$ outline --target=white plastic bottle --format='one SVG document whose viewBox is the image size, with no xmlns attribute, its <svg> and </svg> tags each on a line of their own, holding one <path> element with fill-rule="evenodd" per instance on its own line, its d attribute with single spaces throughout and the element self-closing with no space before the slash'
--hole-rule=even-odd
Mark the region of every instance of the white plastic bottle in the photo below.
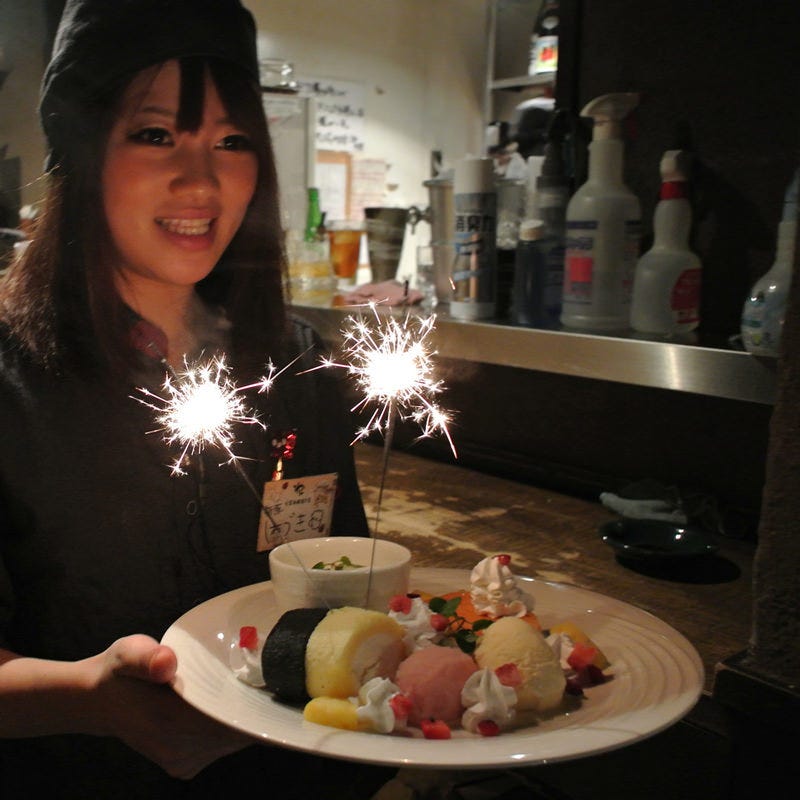
<svg viewBox="0 0 800 800">
<path fill-rule="evenodd" d="M 798 169 L 785 194 L 782 218 L 779 224 L 775 260 L 771 267 L 754 285 L 744 305 L 741 324 L 742 343 L 747 351 L 755 355 L 777 357 L 779 353 L 787 299 L 792 278 L 797 228 L 798 202 L 798 180 L 800 173 Z"/>
<path fill-rule="evenodd" d="M 593 139 L 589 146 L 588 179 L 573 195 L 568 205 L 566 219 L 567 231 L 561 323 L 564 327 L 590 331 L 621 331 L 628 330 L 633 276 L 641 235 L 641 208 L 638 198 L 623 182 L 624 143 L 621 137 L 621 122 L 639 102 L 638 93 L 614 93 L 596 98 L 584 107 L 581 115 L 594 118 Z"/>
<path fill-rule="evenodd" d="M 660 198 L 654 213 L 654 239 L 652 247 L 640 257 L 635 268 L 631 312 L 631 325 L 634 330 L 651 335 L 667 337 L 688 333 L 699 326 L 702 271 L 701 259 L 688 247 L 691 224 L 691 208 L 688 196 L 688 158 L 684 152 L 676 150 L 665 152 L 660 164 L 661 183 Z"/>
</svg>

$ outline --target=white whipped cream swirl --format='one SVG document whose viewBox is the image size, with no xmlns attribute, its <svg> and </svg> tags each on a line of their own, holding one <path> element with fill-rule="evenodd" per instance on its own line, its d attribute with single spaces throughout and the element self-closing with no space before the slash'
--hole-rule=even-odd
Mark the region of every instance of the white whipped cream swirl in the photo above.
<svg viewBox="0 0 800 800">
<path fill-rule="evenodd" d="M 395 620 L 404 628 L 404 643 L 407 654 L 436 643 L 441 639 L 442 635 L 433 628 L 430 621 L 433 613 L 425 602 L 419 597 L 413 597 L 410 610 L 406 613 L 390 610 L 387 615 Z"/>
<path fill-rule="evenodd" d="M 570 636 L 565 633 L 557 633 L 547 636 L 546 641 L 559 661 L 561 667 L 564 672 L 570 674 L 574 674 L 575 670 L 569 665 L 568 660 L 574 648 L 574 643 Z"/>
<path fill-rule="evenodd" d="M 515 688 L 503 685 L 493 670 L 482 668 L 471 675 L 466 682 L 461 693 L 462 705 L 466 707 L 462 715 L 462 728 L 477 734 L 479 724 L 484 721 L 492 721 L 502 730 L 512 724 L 516 714 L 515 707 L 517 700 Z"/>
<path fill-rule="evenodd" d="M 261 657 L 266 637 L 258 631 L 257 646 L 253 649 L 243 648 L 236 645 L 231 646 L 229 658 L 230 666 L 239 680 L 253 687 L 261 688 L 265 686 L 262 669 L 262 661 Z"/>
<path fill-rule="evenodd" d="M 391 698 L 401 690 L 387 678 L 376 677 L 369 680 L 360 688 L 358 698 L 352 698 L 358 705 L 356 713 L 360 723 L 380 733 L 390 733 L 397 729 L 405 727 L 405 722 L 397 719 L 390 704 Z"/>
<path fill-rule="evenodd" d="M 472 570 L 470 580 L 470 591 L 472 602 L 478 612 L 493 617 L 511 616 L 522 617 L 533 609 L 534 602 L 532 596 L 522 591 L 517 584 L 513 574 L 509 567 L 501 562 L 497 556 L 483 558 Z"/>
</svg>

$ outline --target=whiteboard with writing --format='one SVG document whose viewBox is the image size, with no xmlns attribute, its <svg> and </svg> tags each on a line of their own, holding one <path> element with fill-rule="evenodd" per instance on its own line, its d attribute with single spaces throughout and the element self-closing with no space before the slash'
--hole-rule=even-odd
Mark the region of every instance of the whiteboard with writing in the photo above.
<svg viewBox="0 0 800 800">
<path fill-rule="evenodd" d="M 358 82 L 327 78 L 306 77 L 298 80 L 301 93 L 316 97 L 316 145 L 317 149 L 358 153 L 365 149 L 365 85 Z"/>
<path fill-rule="evenodd" d="M 264 485 L 257 543 L 257 551 L 261 553 L 287 541 L 330 535 L 332 515 L 337 483 L 337 472 L 299 478 L 266 481 Z M 269 519 L 265 512 L 265 508 L 269 513 Z"/>
</svg>

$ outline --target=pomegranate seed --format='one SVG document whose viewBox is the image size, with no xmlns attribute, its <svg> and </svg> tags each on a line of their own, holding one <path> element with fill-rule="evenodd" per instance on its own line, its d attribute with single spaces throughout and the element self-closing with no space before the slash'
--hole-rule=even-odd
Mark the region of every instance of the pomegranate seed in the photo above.
<svg viewBox="0 0 800 800">
<path fill-rule="evenodd" d="M 239 634 L 239 647 L 244 649 L 253 650 L 257 647 L 258 641 L 258 636 L 256 626 L 241 626 Z"/>
<path fill-rule="evenodd" d="M 406 720 L 411 710 L 413 704 L 409 697 L 401 693 L 396 693 L 390 698 L 389 702 L 396 719 L 401 720 Z"/>
<path fill-rule="evenodd" d="M 497 723 L 491 720 L 483 720 L 478 723 L 477 730 L 483 736 L 488 737 L 500 735 L 500 728 Z"/>
<path fill-rule="evenodd" d="M 516 664 L 512 663 L 506 663 L 496 668 L 495 673 L 502 685 L 512 687 L 516 687 L 522 685 L 522 676 Z"/>
<path fill-rule="evenodd" d="M 425 738 L 430 739 L 451 739 L 451 731 L 448 725 L 442 720 L 427 719 L 421 721 L 420 727 Z"/>
<path fill-rule="evenodd" d="M 595 664 L 588 664 L 578 673 L 583 675 L 581 676 L 585 686 L 593 686 L 601 684 L 605 682 L 606 678 L 602 671 Z"/>
<path fill-rule="evenodd" d="M 567 679 L 565 689 L 565 693 L 575 696 L 583 696 L 583 687 L 578 677 L 577 676 L 573 676 Z"/>
<path fill-rule="evenodd" d="M 441 614 L 435 613 L 431 615 L 430 620 L 429 620 L 432 628 L 437 632 L 441 632 L 447 629 L 449 622 L 448 618 Z"/>
<path fill-rule="evenodd" d="M 410 612 L 412 605 L 412 598 L 407 595 L 396 595 L 391 598 L 389 602 L 389 607 L 391 611 L 406 614 Z"/>
</svg>

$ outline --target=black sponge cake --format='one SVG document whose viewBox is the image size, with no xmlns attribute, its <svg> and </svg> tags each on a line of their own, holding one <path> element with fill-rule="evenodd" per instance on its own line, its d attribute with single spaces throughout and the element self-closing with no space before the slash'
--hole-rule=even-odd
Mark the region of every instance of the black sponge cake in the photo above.
<svg viewBox="0 0 800 800">
<path fill-rule="evenodd" d="M 318 624 L 329 613 L 327 608 L 300 608 L 287 611 L 282 615 L 268 636 L 262 651 L 262 671 L 266 689 L 285 702 L 295 704 L 303 704 L 310 699 L 306 687 L 305 655 L 308 640 Z"/>
</svg>

